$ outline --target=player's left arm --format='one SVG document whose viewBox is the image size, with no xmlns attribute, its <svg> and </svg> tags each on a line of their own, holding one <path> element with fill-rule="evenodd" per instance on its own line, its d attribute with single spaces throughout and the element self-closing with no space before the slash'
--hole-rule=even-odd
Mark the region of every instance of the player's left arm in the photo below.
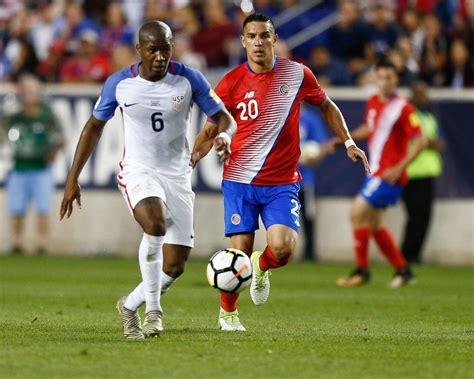
<svg viewBox="0 0 474 379">
<path fill-rule="evenodd" d="M 335 103 L 327 97 L 318 105 L 326 122 L 334 132 L 344 143 L 347 149 L 347 155 L 353 162 L 357 163 L 362 162 L 367 173 L 370 173 L 370 167 L 366 156 L 363 150 L 357 147 L 351 136 L 344 118 L 341 112 Z"/>
</svg>

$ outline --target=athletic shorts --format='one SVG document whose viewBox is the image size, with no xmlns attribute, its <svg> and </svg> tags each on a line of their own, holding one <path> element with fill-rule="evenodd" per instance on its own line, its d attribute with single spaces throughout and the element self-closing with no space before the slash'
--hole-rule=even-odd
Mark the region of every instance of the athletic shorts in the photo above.
<svg viewBox="0 0 474 379">
<path fill-rule="evenodd" d="M 27 211 L 30 202 L 34 202 L 36 210 L 38 214 L 50 214 L 52 205 L 52 198 L 55 188 L 53 175 L 51 167 L 41 169 L 21 171 L 12 170 L 6 182 L 7 195 L 7 201 L 9 213 L 13 215 L 24 215 Z"/>
<path fill-rule="evenodd" d="M 252 233 L 259 229 L 258 220 L 260 216 L 266 229 L 275 224 L 280 224 L 285 225 L 299 232 L 300 228 L 299 217 L 300 203 L 298 198 L 298 194 L 300 187 L 299 183 L 271 186 L 260 186 L 224 180 L 222 182 L 222 190 L 224 197 L 224 213 L 225 233 L 227 237 L 236 234 Z"/>
<path fill-rule="evenodd" d="M 394 185 L 384 181 L 378 176 L 373 176 L 371 177 L 367 177 L 359 193 L 363 198 L 375 208 L 384 208 L 395 205 L 400 197 L 404 186 L 402 185 Z"/>
<path fill-rule="evenodd" d="M 138 203 L 145 198 L 154 197 L 160 198 L 166 204 L 166 218 L 167 228 L 165 236 L 164 243 L 192 247 L 194 246 L 193 212 L 195 195 L 191 187 L 191 173 L 183 177 L 168 177 L 152 169 L 136 164 L 124 164 L 118 176 L 118 186 L 121 191 L 130 211 L 133 216 L 133 210 Z"/>
</svg>

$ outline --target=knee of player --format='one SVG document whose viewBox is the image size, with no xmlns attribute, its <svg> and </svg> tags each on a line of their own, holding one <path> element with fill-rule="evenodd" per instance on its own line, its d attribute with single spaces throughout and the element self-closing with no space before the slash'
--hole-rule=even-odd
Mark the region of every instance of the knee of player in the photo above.
<svg viewBox="0 0 474 379">
<path fill-rule="evenodd" d="M 157 236 L 164 236 L 166 233 L 166 221 L 164 220 L 148 220 L 145 224 L 144 222 L 143 228 L 144 232 L 150 235 Z"/>
<path fill-rule="evenodd" d="M 185 262 L 175 262 L 171 265 L 166 265 L 163 269 L 164 272 L 169 276 L 176 279 L 177 278 L 183 274 L 185 269 Z"/>
<path fill-rule="evenodd" d="M 281 262 L 287 261 L 291 256 L 293 254 L 296 242 L 296 239 L 292 237 L 287 238 L 276 241 L 272 244 L 269 247 L 273 255 Z"/>
</svg>

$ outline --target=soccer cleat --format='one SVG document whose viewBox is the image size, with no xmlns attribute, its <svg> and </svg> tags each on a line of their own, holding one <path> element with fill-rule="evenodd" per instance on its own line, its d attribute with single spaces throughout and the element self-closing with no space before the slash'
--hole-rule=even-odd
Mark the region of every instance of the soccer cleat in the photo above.
<svg viewBox="0 0 474 379">
<path fill-rule="evenodd" d="M 410 269 L 411 268 L 408 268 L 404 269 L 397 269 L 392 279 L 388 284 L 389 287 L 394 289 L 403 287 L 407 284 L 413 284 L 416 282 L 416 278 L 414 274 Z"/>
<path fill-rule="evenodd" d="M 219 329 L 225 331 L 246 331 L 246 329 L 241 323 L 238 315 L 238 311 L 236 310 L 232 312 L 228 312 L 221 308 L 220 310 L 218 322 Z"/>
<path fill-rule="evenodd" d="M 143 326 L 143 334 L 147 337 L 157 337 L 162 334 L 164 329 L 162 323 L 162 319 L 163 313 L 157 310 L 147 312 L 145 316 L 145 320 Z"/>
<path fill-rule="evenodd" d="M 253 269 L 252 280 L 251 279 L 250 292 L 251 298 L 255 305 L 263 305 L 268 299 L 270 291 L 269 271 L 261 271 L 259 265 L 259 260 L 263 252 L 259 251 L 254 251 L 251 256 L 251 261 Z"/>
<path fill-rule="evenodd" d="M 124 336 L 128 339 L 143 339 L 144 335 L 142 331 L 140 317 L 137 310 L 135 311 L 130 310 L 123 306 L 127 297 L 125 296 L 120 298 L 117 302 L 116 307 L 119 313 L 122 317 L 123 330 Z"/>
<path fill-rule="evenodd" d="M 349 288 L 361 286 L 370 283 L 370 271 L 358 268 L 357 268 L 347 277 L 342 277 L 337 279 L 336 284 L 340 287 L 345 288 Z"/>
</svg>

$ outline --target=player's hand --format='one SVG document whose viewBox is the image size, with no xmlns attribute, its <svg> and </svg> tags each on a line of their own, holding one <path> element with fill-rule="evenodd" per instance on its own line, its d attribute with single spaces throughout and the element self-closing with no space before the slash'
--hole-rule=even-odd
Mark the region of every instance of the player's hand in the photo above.
<svg viewBox="0 0 474 379">
<path fill-rule="evenodd" d="M 400 178 L 403 172 L 403 169 L 399 169 L 401 168 L 394 166 L 396 167 L 390 167 L 385 170 L 384 171 L 381 176 L 383 180 L 391 184 L 395 184 Z"/>
<path fill-rule="evenodd" d="M 61 203 L 60 214 L 60 221 L 64 218 L 65 214 L 68 219 L 72 213 L 73 209 L 73 204 L 74 200 L 76 201 L 80 210 L 81 206 L 81 187 L 77 181 L 70 181 L 68 180 L 65 187 L 63 199 Z"/>
<path fill-rule="evenodd" d="M 221 162 L 222 162 L 226 165 L 229 164 L 230 160 L 231 151 L 230 146 L 224 139 L 220 137 L 216 137 L 214 140 L 214 146 L 219 157 Z"/>
<path fill-rule="evenodd" d="M 370 167 L 366 156 L 363 150 L 359 149 L 357 146 L 353 145 L 354 146 L 350 146 L 347 150 L 347 154 L 352 161 L 356 163 L 363 162 L 365 170 L 367 174 L 370 174 Z"/>
<path fill-rule="evenodd" d="M 193 152 L 191 155 L 191 160 L 190 158 L 189 166 L 193 168 L 193 170 L 201 158 L 199 152 Z"/>
</svg>

